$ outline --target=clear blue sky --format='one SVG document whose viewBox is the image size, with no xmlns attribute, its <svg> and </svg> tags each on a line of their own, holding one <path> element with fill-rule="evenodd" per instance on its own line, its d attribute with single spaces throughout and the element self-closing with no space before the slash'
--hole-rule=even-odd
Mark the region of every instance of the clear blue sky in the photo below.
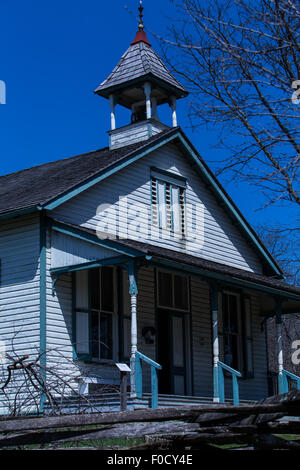
<svg viewBox="0 0 300 470">
<path fill-rule="evenodd" d="M 0 79 L 5 81 L 7 88 L 7 105 L 0 105 L 0 149 L 1 161 L 0 174 L 5 174 L 47 162 L 108 146 L 109 108 L 107 100 L 94 95 L 93 91 L 110 72 L 135 36 L 137 23 L 124 7 L 128 6 L 132 11 L 137 12 L 137 0 L 71 0 L 53 0 L 49 2 L 34 0 L 16 0 L 12 2 L 1 2 L 0 57 Z M 251 223 L 288 223 L 296 214 L 295 210 L 276 208 L 255 212 L 262 202 L 260 195 L 246 185 L 227 184 L 226 189 Z M 187 117 L 187 103 L 181 102 L 178 111 L 179 123 L 207 162 L 223 157 L 222 152 L 211 148 L 215 136 L 204 129 L 193 133 L 190 129 Z M 163 35 L 172 12 L 169 0 L 144 0 L 146 25 L 152 30 Z M 155 38 L 148 36 L 155 50 L 160 50 Z"/>
</svg>

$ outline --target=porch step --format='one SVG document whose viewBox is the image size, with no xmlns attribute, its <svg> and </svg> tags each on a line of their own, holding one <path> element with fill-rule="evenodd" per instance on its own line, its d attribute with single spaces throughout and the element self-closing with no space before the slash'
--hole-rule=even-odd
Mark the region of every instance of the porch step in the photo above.
<svg viewBox="0 0 300 470">
<path fill-rule="evenodd" d="M 120 394 L 116 392 L 115 393 L 97 394 L 90 394 L 83 397 L 82 396 L 72 395 L 57 400 L 57 409 L 61 414 L 84 413 L 102 413 L 116 411 L 120 411 Z M 171 395 L 159 394 L 158 401 L 159 408 L 193 405 L 206 405 L 208 406 L 214 404 L 212 397 L 199 397 L 191 396 Z M 144 393 L 142 398 L 131 398 L 128 392 L 127 403 L 127 409 L 132 410 L 149 408 L 151 405 L 151 393 Z M 51 414 L 52 408 L 48 402 L 45 403 L 45 414 Z M 246 400 L 241 400 L 240 404 L 248 404 L 255 403 L 254 401 Z M 231 399 L 224 402 L 229 405 L 233 403 Z"/>
<path fill-rule="evenodd" d="M 159 407 L 185 406 L 190 405 L 199 405 L 199 404 L 203 405 L 207 404 L 208 405 L 216 404 L 211 397 L 186 396 L 178 395 L 173 395 L 159 394 L 158 403 Z M 250 404 L 255 403 L 255 400 L 240 400 L 240 404 Z M 146 398 L 151 401 L 151 393 L 144 393 L 142 398 Z M 233 400 L 231 399 L 226 399 L 224 404 L 233 405 Z"/>
<path fill-rule="evenodd" d="M 120 411 L 120 393 L 110 393 L 108 394 L 95 394 L 82 397 L 76 395 L 62 398 L 63 399 L 57 399 L 57 408 L 62 414 L 85 413 L 100 413 L 116 411 Z M 128 393 L 127 402 L 127 406 L 128 410 L 144 409 L 149 407 L 149 403 L 147 398 L 131 398 Z M 52 408 L 49 402 L 45 402 L 45 414 L 51 414 Z"/>
</svg>

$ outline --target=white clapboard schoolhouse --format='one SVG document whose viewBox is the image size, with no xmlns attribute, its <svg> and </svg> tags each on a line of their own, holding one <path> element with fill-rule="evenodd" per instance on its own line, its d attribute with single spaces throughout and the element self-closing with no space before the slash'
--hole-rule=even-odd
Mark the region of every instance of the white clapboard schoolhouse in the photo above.
<svg viewBox="0 0 300 470">
<path fill-rule="evenodd" d="M 119 371 L 115 363 L 127 363 L 132 369 L 128 380 L 131 405 L 147 406 L 149 397 L 152 408 L 165 404 L 257 400 L 273 392 L 269 388 L 265 319 L 276 314 L 278 341 L 278 382 L 281 393 L 298 379 L 283 368 L 281 337 L 281 319 L 283 314 L 300 312 L 300 290 L 284 282 L 283 274 L 276 262 L 177 123 L 176 102 L 189 94 L 169 72 L 150 44 L 141 22 L 135 38 L 113 71 L 96 90 L 96 94 L 109 100 L 111 119 L 109 147 L 82 155 L 56 161 L 0 177 L 0 339 L 10 355 L 13 347 L 16 357 L 29 355 L 32 360 L 38 352 L 46 383 L 51 368 L 74 382 L 70 396 L 77 390 L 89 396 L 105 394 L 105 387 L 119 385 Z M 132 111 L 131 123 L 120 128 L 116 127 L 115 106 L 118 104 Z M 170 104 L 172 128 L 161 122 L 157 112 L 159 105 Z M 17 387 L 11 383 L 5 392 L 11 397 L 15 397 Z M 41 400 L 41 408 L 47 405 L 47 397 Z M 2 413 L 7 411 L 1 398 Z M 3 363 L 9 364 L 8 355 Z M 113 394 L 107 394 L 111 402 Z"/>
</svg>

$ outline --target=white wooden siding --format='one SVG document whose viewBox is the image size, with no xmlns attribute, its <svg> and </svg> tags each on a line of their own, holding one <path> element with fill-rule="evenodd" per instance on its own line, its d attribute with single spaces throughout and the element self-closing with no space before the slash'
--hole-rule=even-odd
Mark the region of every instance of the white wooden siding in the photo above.
<svg viewBox="0 0 300 470">
<path fill-rule="evenodd" d="M 151 223 L 151 206 L 150 167 L 154 166 L 169 171 L 187 178 L 186 203 L 190 208 L 187 215 L 190 221 L 193 214 L 193 220 L 196 220 L 196 204 L 204 209 L 204 245 L 201 230 L 201 210 L 198 216 L 198 236 L 194 245 L 187 244 L 185 240 L 163 239 L 154 240 L 144 236 L 138 237 L 136 226 L 129 224 L 121 214 L 120 219 L 120 228 L 124 229 L 128 228 L 128 238 L 135 239 L 174 250 L 179 251 L 231 266 L 237 267 L 248 271 L 261 272 L 261 263 L 253 249 L 219 204 L 215 197 L 209 191 L 187 160 L 179 151 L 175 145 L 169 144 L 145 157 L 74 198 L 54 210 L 54 217 L 76 224 L 95 229 L 101 219 L 96 209 L 102 204 L 108 204 L 114 209 L 119 209 L 119 197 L 126 197 L 129 208 L 135 204 L 145 204 L 148 212 L 140 217 L 140 225 L 142 233 L 150 233 Z"/>
<path fill-rule="evenodd" d="M 1 271 L 0 296 L 0 340 L 5 342 L 7 352 L 20 357 L 29 354 L 33 360 L 39 355 L 40 335 L 40 303 L 39 266 L 40 244 L 39 219 L 38 215 L 33 215 L 0 222 L 0 249 Z M 6 388 L 12 401 L 22 380 L 21 374 L 15 373 L 11 386 Z M 3 395 L 0 396 L 0 411 L 7 414 L 8 410 L 3 408 L 8 402 L 2 401 Z M 12 353 L 12 342 L 16 352 Z"/>
<path fill-rule="evenodd" d="M 167 128 L 167 126 L 153 119 L 150 120 L 139 122 L 122 127 L 109 132 L 110 138 L 110 149 L 112 150 L 139 142 L 149 140 L 149 125 L 151 134 L 153 136 L 161 132 Z"/>
<path fill-rule="evenodd" d="M 118 253 L 114 251 L 103 248 L 97 244 L 88 243 L 70 236 L 57 232 L 53 231 L 52 234 L 51 264 L 51 268 L 54 268 L 67 266 L 71 266 L 84 263 L 90 261 L 111 258 L 118 255 Z"/>
</svg>

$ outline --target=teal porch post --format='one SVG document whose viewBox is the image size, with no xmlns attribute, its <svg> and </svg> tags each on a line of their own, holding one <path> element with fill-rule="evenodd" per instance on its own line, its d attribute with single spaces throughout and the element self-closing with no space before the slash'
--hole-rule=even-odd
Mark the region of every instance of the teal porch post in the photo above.
<svg viewBox="0 0 300 470">
<path fill-rule="evenodd" d="M 135 263 L 131 261 L 128 268 L 129 284 L 129 290 L 131 302 L 131 357 L 130 361 L 131 375 L 131 397 L 136 397 L 136 385 L 135 381 L 136 369 L 136 362 L 137 340 L 137 299 L 138 289 L 137 285 Z"/>
<path fill-rule="evenodd" d="M 283 357 L 282 334 L 282 306 L 281 301 L 279 298 L 276 302 L 276 319 L 277 341 L 277 349 L 278 371 L 278 388 L 279 394 L 285 393 L 284 379 L 283 372 Z"/>
<path fill-rule="evenodd" d="M 211 297 L 212 319 L 213 346 L 213 402 L 220 402 L 219 389 L 219 376 L 218 372 L 219 354 L 219 349 L 218 326 L 218 321 L 219 299 L 219 289 L 214 283 L 211 287 Z"/>
</svg>

